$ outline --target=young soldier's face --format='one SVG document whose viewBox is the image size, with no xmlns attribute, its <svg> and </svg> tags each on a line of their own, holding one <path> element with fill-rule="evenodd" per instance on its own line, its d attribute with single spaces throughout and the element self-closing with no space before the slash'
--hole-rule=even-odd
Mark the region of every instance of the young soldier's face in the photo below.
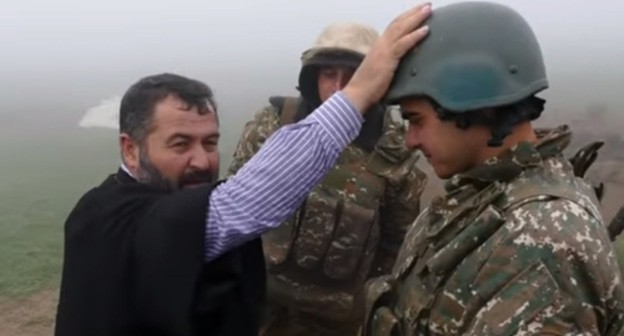
<svg viewBox="0 0 624 336">
<path fill-rule="evenodd" d="M 478 164 L 483 150 L 486 146 L 491 134 L 485 127 L 474 126 L 464 130 L 458 128 L 453 121 L 441 121 L 429 100 L 422 98 L 410 98 L 400 103 L 403 117 L 408 123 L 408 128 L 406 136 L 406 146 L 411 149 L 417 149 L 421 151 L 433 168 L 437 176 L 444 179 L 449 178 L 456 174 L 464 172 Z"/>
</svg>

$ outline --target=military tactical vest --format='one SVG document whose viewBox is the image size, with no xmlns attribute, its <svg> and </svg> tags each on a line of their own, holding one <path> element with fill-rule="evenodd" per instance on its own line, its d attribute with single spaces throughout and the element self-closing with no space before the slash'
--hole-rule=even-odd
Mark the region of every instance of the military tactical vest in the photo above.
<svg viewBox="0 0 624 336">
<path fill-rule="evenodd" d="M 318 185 L 313 188 L 301 207 L 283 224 L 263 236 L 263 243 L 268 272 L 268 283 L 269 299 L 290 307 L 299 312 L 305 312 L 329 319 L 341 321 L 355 317 L 354 307 L 360 308 L 360 314 L 362 305 L 355 302 L 355 292 L 360 290 L 371 269 L 371 264 L 376 252 L 380 234 L 379 209 L 382 204 L 388 180 L 399 179 L 410 170 L 417 157 L 405 149 L 402 125 L 390 119 L 389 113 L 385 113 L 383 134 L 372 151 L 368 152 L 352 144 L 341 153 L 335 165 Z M 276 113 L 280 113 L 280 122 L 282 126 L 293 122 L 298 103 L 295 98 L 287 98 L 281 109 L 276 108 Z"/>
<path fill-rule="evenodd" d="M 430 312 L 435 303 L 444 300 L 443 290 L 447 281 L 464 259 L 477 249 L 505 223 L 507 214 L 527 203 L 542 200 L 547 196 L 572 201 L 589 212 L 594 217 L 601 218 L 599 210 L 592 206 L 584 206 L 579 191 L 574 186 L 558 181 L 543 181 L 549 183 L 538 188 L 528 180 L 520 182 L 516 180 L 509 183 L 493 182 L 481 190 L 471 187 L 461 193 L 464 197 L 458 197 L 461 201 L 450 211 L 443 216 L 434 216 L 429 208 L 422 213 L 406 237 L 398 257 L 392 274 L 377 278 L 367 284 L 366 307 L 366 316 L 362 335 L 372 336 L 430 335 L 430 328 L 438 330 L 435 335 L 461 333 L 460 327 L 465 307 L 454 307 L 448 311 L 431 316 Z M 538 291 L 537 295 L 553 295 L 549 289 L 556 285 L 549 283 L 535 283 Z M 578 183 L 576 187 L 581 187 L 584 194 L 597 204 L 592 190 L 585 183 Z M 524 281 L 519 278 L 513 281 Z M 526 314 L 532 313 L 527 309 Z"/>
</svg>

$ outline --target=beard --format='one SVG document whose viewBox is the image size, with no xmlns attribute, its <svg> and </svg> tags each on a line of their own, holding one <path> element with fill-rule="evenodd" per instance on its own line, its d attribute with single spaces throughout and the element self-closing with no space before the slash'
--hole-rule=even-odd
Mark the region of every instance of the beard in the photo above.
<svg viewBox="0 0 624 336">
<path fill-rule="evenodd" d="M 137 180 L 142 183 L 158 188 L 170 191 L 182 189 L 189 186 L 214 183 L 218 177 L 218 170 L 205 170 L 201 171 L 197 170 L 193 170 L 186 172 L 176 181 L 170 179 L 161 174 L 160 172 L 151 161 L 145 151 L 142 148 L 139 153 L 139 167 L 137 171 Z"/>
</svg>

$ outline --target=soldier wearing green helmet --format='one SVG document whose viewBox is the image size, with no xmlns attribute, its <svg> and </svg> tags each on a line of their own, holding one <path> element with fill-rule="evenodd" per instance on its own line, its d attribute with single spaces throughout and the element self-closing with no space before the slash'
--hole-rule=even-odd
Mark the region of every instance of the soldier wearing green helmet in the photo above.
<svg viewBox="0 0 624 336">
<path fill-rule="evenodd" d="M 366 309 L 362 335 L 371 335 L 617 335 L 624 323 L 624 289 L 618 264 L 592 188 L 574 173 L 572 166 L 562 153 L 570 141 L 571 132 L 565 125 L 550 129 L 535 129 L 531 123 L 543 113 L 545 101 L 535 95 L 549 87 L 539 43 L 530 26 L 517 12 L 503 5 L 485 2 L 463 2 L 435 9 L 427 22 L 430 32 L 426 39 L 402 59 L 385 98 L 387 102 L 400 104 L 403 116 L 409 123 L 406 139 L 407 147 L 422 150 L 438 176 L 446 180 L 446 194 L 433 200 L 412 226 L 405 239 L 392 272 L 367 282 L 365 293 Z"/>
</svg>

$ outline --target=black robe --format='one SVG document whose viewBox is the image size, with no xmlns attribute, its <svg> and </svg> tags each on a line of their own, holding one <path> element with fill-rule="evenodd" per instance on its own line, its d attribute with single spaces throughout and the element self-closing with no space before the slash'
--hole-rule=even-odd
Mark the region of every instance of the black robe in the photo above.
<svg viewBox="0 0 624 336">
<path fill-rule="evenodd" d="M 189 335 L 256 335 L 265 294 L 265 271 L 260 238 L 253 240 L 209 263 L 204 262 L 204 238 L 209 195 L 215 185 L 172 192 L 168 192 L 139 183 L 120 169 L 116 174 L 110 176 L 99 186 L 88 191 L 78 202 L 65 223 L 65 241 L 64 260 L 55 334 L 59 336 Z"/>
</svg>

